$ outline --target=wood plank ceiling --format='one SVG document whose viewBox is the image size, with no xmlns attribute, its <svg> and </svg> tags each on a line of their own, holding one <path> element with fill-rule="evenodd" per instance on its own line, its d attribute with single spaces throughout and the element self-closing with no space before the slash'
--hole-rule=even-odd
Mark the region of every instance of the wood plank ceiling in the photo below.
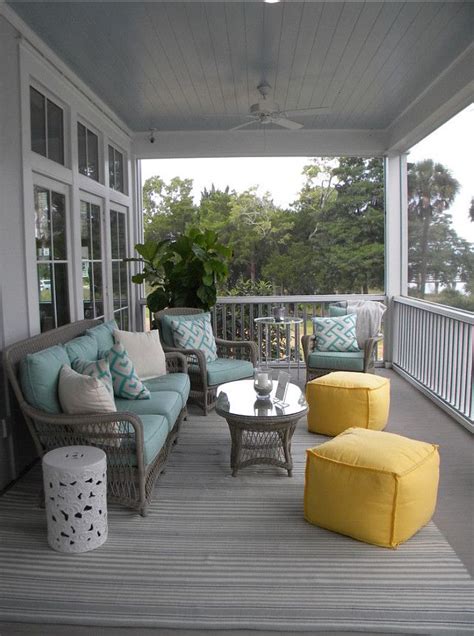
<svg viewBox="0 0 474 636">
<path fill-rule="evenodd" d="M 272 86 L 269 97 L 286 110 L 328 107 L 330 112 L 322 114 L 291 114 L 291 118 L 309 129 L 385 130 L 443 70 L 472 43 L 474 31 L 474 2 L 282 2 L 274 5 L 261 2 L 14 2 L 9 4 L 25 21 L 134 131 L 159 130 L 227 130 L 244 122 L 250 105 L 260 99 L 256 86 L 264 81 Z"/>
</svg>

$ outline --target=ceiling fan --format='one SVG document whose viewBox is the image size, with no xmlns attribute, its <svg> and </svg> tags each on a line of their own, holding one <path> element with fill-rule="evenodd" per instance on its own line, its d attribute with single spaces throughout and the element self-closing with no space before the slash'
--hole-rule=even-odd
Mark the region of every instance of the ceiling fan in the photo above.
<svg viewBox="0 0 474 636">
<path fill-rule="evenodd" d="M 304 124 L 301 124 L 288 118 L 288 116 L 294 113 L 303 114 L 320 114 L 328 112 L 330 109 L 326 107 L 321 107 L 301 109 L 281 110 L 279 105 L 272 101 L 266 98 L 272 88 L 268 83 L 264 81 L 256 87 L 262 97 L 262 101 L 252 104 L 247 115 L 249 121 L 229 129 L 232 131 L 240 129 L 253 124 L 257 122 L 263 125 L 272 124 L 277 125 L 290 130 L 296 130 L 302 128 Z"/>
</svg>

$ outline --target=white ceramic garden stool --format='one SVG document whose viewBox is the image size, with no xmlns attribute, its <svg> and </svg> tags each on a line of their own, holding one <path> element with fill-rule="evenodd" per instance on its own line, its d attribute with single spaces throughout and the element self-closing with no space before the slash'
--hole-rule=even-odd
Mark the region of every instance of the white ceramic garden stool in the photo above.
<svg viewBox="0 0 474 636">
<path fill-rule="evenodd" d="M 85 552 L 97 548 L 105 542 L 108 534 L 106 489 L 106 456 L 103 450 L 90 446 L 70 446 L 52 450 L 43 456 L 43 474 L 49 545 L 57 551 L 71 553 Z"/>
</svg>

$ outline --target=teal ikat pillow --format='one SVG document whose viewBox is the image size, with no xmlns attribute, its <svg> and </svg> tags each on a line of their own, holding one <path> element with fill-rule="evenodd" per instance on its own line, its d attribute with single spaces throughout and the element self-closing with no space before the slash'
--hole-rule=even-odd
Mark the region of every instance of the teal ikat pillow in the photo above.
<svg viewBox="0 0 474 636">
<path fill-rule="evenodd" d="M 356 336 L 356 314 L 348 314 L 348 315 L 337 317 L 315 317 L 313 320 L 316 342 L 316 351 L 333 352 L 352 352 L 359 351 Z"/>
<path fill-rule="evenodd" d="M 197 349 L 203 351 L 207 362 L 211 362 L 217 359 L 217 348 L 211 324 L 210 314 L 197 314 L 191 319 L 177 318 L 171 320 L 171 328 L 175 346 L 181 347 L 187 349 Z"/>
<path fill-rule="evenodd" d="M 133 400 L 150 399 L 150 392 L 137 375 L 134 366 L 123 345 L 116 343 L 106 352 L 99 352 L 99 356 L 108 362 L 113 383 L 113 388 L 115 396 L 125 399 Z"/>
<path fill-rule="evenodd" d="M 103 383 L 109 393 L 113 396 L 114 392 L 113 381 L 108 361 L 104 359 L 101 359 L 89 361 L 78 358 L 76 358 L 72 363 L 73 370 L 81 374 L 98 379 Z"/>
</svg>

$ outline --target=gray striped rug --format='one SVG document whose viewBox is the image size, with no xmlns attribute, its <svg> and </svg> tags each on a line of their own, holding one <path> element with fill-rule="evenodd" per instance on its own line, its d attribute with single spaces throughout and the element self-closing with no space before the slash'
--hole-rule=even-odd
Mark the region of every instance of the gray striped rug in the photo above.
<svg viewBox="0 0 474 636">
<path fill-rule="evenodd" d="M 158 480 L 155 501 L 146 519 L 117 506 L 109 506 L 109 537 L 107 543 L 95 551 L 79 555 L 66 555 L 54 552 L 47 546 L 44 510 L 37 509 L 36 470 L 0 499 L 0 621 L 141 627 L 302 631 L 343 631 L 423 633 L 465 632 L 472 631 L 473 584 L 466 570 L 433 522 L 396 551 L 370 546 L 307 524 L 302 515 L 305 449 L 323 440 L 306 432 L 304 420 L 299 423 L 293 444 L 294 478 L 287 478 L 286 472 L 272 467 L 249 467 L 232 479 L 229 469 L 229 434 L 225 421 L 213 414 L 207 418 L 194 414 L 185 424 L 180 440 L 173 453 L 165 475 Z"/>
</svg>

